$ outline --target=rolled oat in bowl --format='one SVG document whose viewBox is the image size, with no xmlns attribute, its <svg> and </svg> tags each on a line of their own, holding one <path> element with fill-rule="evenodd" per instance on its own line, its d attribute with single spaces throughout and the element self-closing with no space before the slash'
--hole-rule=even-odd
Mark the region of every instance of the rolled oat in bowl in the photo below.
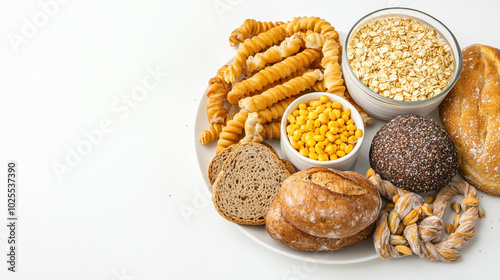
<svg viewBox="0 0 500 280">
<path fill-rule="evenodd" d="M 436 31 L 428 26 L 416 20 L 410 18 L 390 17 L 372 21 L 368 21 L 352 35 L 348 43 L 347 56 L 351 69 L 361 82 L 375 92 L 385 97 L 400 101 L 419 101 L 431 98 L 439 94 L 449 85 L 454 69 L 454 62 L 450 47 Z"/>
</svg>

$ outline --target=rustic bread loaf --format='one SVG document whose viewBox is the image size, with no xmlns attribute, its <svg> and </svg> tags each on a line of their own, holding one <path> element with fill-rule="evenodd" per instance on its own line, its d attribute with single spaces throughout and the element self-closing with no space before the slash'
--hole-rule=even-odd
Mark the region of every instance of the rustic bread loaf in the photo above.
<svg viewBox="0 0 500 280">
<path fill-rule="evenodd" d="M 357 173 L 348 171 L 344 172 L 325 168 L 311 168 L 296 173 L 283 182 L 279 195 L 283 215 L 289 223 L 305 233 L 319 237 L 334 238 L 348 238 L 366 228 L 376 220 L 381 207 L 381 198 L 376 188 L 363 176 Z"/>
<path fill-rule="evenodd" d="M 284 180 L 291 175 L 283 163 L 274 152 L 262 144 L 250 142 L 237 145 L 231 152 L 227 158 L 218 176 L 213 185 L 213 202 L 216 209 L 223 217 L 232 222 L 242 224 L 259 225 L 265 223 L 265 217 L 272 201 L 277 197 L 281 185 Z"/>
<path fill-rule="evenodd" d="M 440 117 L 444 128 L 450 136 L 458 151 L 459 165 L 459 173 L 470 183 L 482 191 L 495 196 L 500 196 L 500 75 L 500 50 L 489 46 L 475 44 L 462 50 L 463 62 L 461 75 L 453 88 L 439 107 Z"/>
<path fill-rule="evenodd" d="M 362 241 L 371 236 L 375 226 L 375 222 L 371 223 L 368 227 L 353 235 L 345 238 L 326 238 L 314 236 L 301 231 L 293 226 L 283 217 L 279 196 L 273 201 L 266 217 L 266 229 L 269 235 L 274 239 L 291 248 L 302 251 L 327 251 L 338 250 L 353 245 Z"/>
</svg>

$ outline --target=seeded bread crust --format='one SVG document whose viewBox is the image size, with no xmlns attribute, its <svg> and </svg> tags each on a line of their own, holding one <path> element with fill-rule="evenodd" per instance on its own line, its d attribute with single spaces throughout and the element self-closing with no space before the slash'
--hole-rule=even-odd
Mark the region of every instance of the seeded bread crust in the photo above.
<svg viewBox="0 0 500 280">
<path fill-rule="evenodd" d="M 357 173 L 348 171 L 344 172 L 325 168 L 311 168 L 296 173 L 288 178 L 282 185 L 279 195 L 283 215 L 293 226 L 310 235 L 328 238 L 344 238 L 354 235 L 367 227 L 377 219 L 381 206 L 381 198 L 377 189 L 363 176 Z"/>
<path fill-rule="evenodd" d="M 279 196 L 273 202 L 266 217 L 266 229 L 268 233 L 272 238 L 289 247 L 301 251 L 329 251 L 342 249 L 360 242 L 366 239 L 372 235 L 376 223 L 374 222 L 364 229 L 354 235 L 344 238 L 324 238 L 311 235 L 308 234 L 299 230 L 288 222 L 283 216 Z"/>
<path fill-rule="evenodd" d="M 212 199 L 215 207 L 221 216 L 229 221 L 240 224 L 257 225 L 261 225 L 265 223 L 265 217 L 272 202 L 278 195 L 282 182 L 291 175 L 287 168 L 277 155 L 263 144 L 253 142 L 240 144 L 233 149 L 226 160 L 218 176 L 213 185 L 213 192 Z"/>
</svg>

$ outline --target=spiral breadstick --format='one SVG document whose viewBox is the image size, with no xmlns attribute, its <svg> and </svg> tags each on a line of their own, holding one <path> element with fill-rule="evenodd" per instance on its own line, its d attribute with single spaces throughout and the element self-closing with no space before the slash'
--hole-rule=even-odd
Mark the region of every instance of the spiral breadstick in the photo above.
<svg viewBox="0 0 500 280">
<path fill-rule="evenodd" d="M 208 130 L 204 130 L 200 133 L 199 138 L 200 143 L 205 144 L 207 144 L 213 141 L 218 138 L 223 128 L 226 124 L 228 121 L 232 119 L 232 117 L 228 116 L 227 115 L 225 122 L 222 124 L 217 123 L 211 124 L 210 125 Z"/>
<path fill-rule="evenodd" d="M 337 41 L 339 40 L 339 34 L 332 25 L 325 20 L 318 17 L 306 17 L 300 18 L 300 17 L 293 20 L 286 24 L 286 28 L 289 36 L 300 31 L 305 31 L 309 30 L 326 36 Z"/>
<path fill-rule="evenodd" d="M 289 57 L 282 61 L 264 69 L 251 77 L 238 83 L 234 84 L 232 90 L 226 95 L 230 104 L 238 104 L 239 100 L 247 96 L 251 95 L 252 92 L 260 90 L 265 86 L 281 79 L 295 75 L 299 71 L 307 67 L 321 55 L 319 51 L 310 49 L 306 49 L 296 55 Z"/>
<path fill-rule="evenodd" d="M 207 106 L 207 113 L 208 119 L 211 124 L 218 123 L 224 123 L 226 117 L 228 112 L 224 107 L 223 101 L 227 99 L 227 95 L 231 87 L 224 81 L 223 76 L 224 72 L 228 65 L 224 65 L 217 71 L 217 75 L 209 80 L 209 86 L 206 94 L 209 99 Z"/>
<path fill-rule="evenodd" d="M 240 110 L 237 114 L 235 114 L 232 120 L 228 121 L 226 126 L 223 127 L 221 132 L 219 136 L 219 139 L 217 143 L 216 153 L 217 153 L 228 147 L 233 144 L 238 143 L 243 132 L 244 126 L 246 121 L 248 117 L 248 111 L 244 110 Z"/>
<path fill-rule="evenodd" d="M 279 121 L 275 122 L 274 122 L 262 124 L 263 129 L 260 133 L 262 138 L 265 139 L 280 139 L 280 130 L 281 122 Z"/>
<path fill-rule="evenodd" d="M 283 24 L 272 28 L 265 32 L 261 33 L 257 36 L 247 39 L 241 44 L 240 44 L 236 54 L 234 60 L 227 69 L 224 74 L 224 78 L 226 82 L 233 84 L 241 73 L 244 65 L 248 57 L 255 54 L 260 51 L 267 48 L 272 46 L 283 40 L 288 36 Z"/>
<path fill-rule="evenodd" d="M 261 110 L 256 112 L 258 117 L 259 123 L 264 124 L 262 123 L 267 123 L 280 119 L 283 115 L 286 109 L 298 96 L 293 96 L 285 99 L 279 102 L 274 104 L 268 108 Z"/>
<path fill-rule="evenodd" d="M 303 45 L 303 41 L 298 33 L 287 38 L 277 46 L 273 46 L 268 49 L 264 52 L 255 54 L 255 55 L 248 58 L 244 67 L 244 73 L 250 73 L 256 70 L 263 69 L 267 64 L 271 64 L 280 61 L 284 58 L 288 57 L 298 52 Z"/>
<path fill-rule="evenodd" d="M 240 43 L 241 43 L 250 36 L 254 36 L 266 31 L 276 26 L 283 24 L 284 22 L 279 21 L 275 22 L 265 22 L 257 21 L 253 19 L 246 19 L 242 25 L 238 28 L 234 30 L 229 38 L 230 45 L 235 46 Z"/>
<path fill-rule="evenodd" d="M 251 112 L 255 112 L 267 108 L 283 99 L 296 95 L 305 90 L 313 86 L 315 82 L 322 79 L 322 73 L 317 69 L 313 71 L 308 71 L 301 76 L 296 77 L 292 79 L 281 85 L 279 85 L 268 90 L 259 95 L 248 97 L 240 101 L 240 107 Z"/>
</svg>

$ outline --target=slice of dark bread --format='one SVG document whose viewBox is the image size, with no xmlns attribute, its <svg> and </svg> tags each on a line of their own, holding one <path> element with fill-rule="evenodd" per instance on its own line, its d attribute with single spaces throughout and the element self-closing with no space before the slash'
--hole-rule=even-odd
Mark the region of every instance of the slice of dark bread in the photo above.
<svg viewBox="0 0 500 280">
<path fill-rule="evenodd" d="M 266 215 L 271 203 L 278 195 L 281 184 L 285 179 L 291 175 L 283 162 L 279 159 L 277 155 L 264 145 L 259 143 L 244 143 L 235 147 L 228 156 L 222 169 L 213 185 L 213 202 L 216 209 L 223 217 L 232 222 L 241 224 L 258 225 L 264 224 Z"/>
</svg>

